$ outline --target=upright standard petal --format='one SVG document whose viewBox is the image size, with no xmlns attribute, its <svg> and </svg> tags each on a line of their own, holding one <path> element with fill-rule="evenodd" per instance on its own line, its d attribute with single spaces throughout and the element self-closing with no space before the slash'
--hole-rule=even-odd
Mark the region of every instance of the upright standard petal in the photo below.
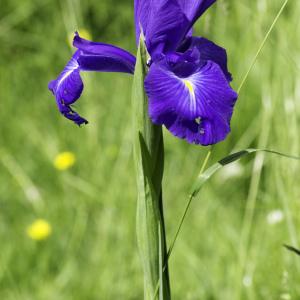
<svg viewBox="0 0 300 300">
<path fill-rule="evenodd" d="M 90 42 L 81 38 L 76 33 L 74 40 L 74 46 L 78 48 L 78 49 L 73 56 L 57 79 L 50 82 L 48 87 L 55 96 L 58 107 L 61 113 L 67 118 L 79 125 L 86 123 L 88 121 L 81 117 L 73 110 L 71 106 L 80 96 L 83 90 L 83 83 L 79 73 L 83 71 L 114 72 L 134 73 L 136 58 L 128 52 L 120 48 L 107 44 Z"/>
<path fill-rule="evenodd" d="M 177 0 L 180 5 L 183 11 L 187 17 L 190 21 L 192 26 L 196 21 L 210 6 L 216 2 L 216 0 Z"/>
<path fill-rule="evenodd" d="M 237 94 L 230 86 L 220 67 L 212 61 L 203 61 L 198 59 L 194 54 L 189 54 L 190 59 L 189 63 L 186 58 L 182 61 L 179 57 L 176 62 L 172 56 L 171 63 L 167 55 L 163 60 L 152 64 L 145 82 L 145 86 L 149 99 L 149 114 L 153 122 L 159 124 L 163 124 L 175 135 L 181 138 L 185 138 L 188 142 L 205 145 L 214 144 L 224 139 L 230 131 L 230 121 L 232 114 L 234 104 L 237 98 Z"/>
<path fill-rule="evenodd" d="M 175 50 L 190 30 L 190 22 L 184 13 L 177 0 L 135 0 L 135 17 L 137 41 L 138 43 L 140 32 L 142 31 L 145 38 L 148 51 L 152 57 L 152 58 L 161 53 L 167 53 Z"/>
<path fill-rule="evenodd" d="M 151 0 L 134 0 L 134 17 L 135 21 L 136 41 L 136 45 L 138 45 L 140 39 L 141 31 L 144 33 L 147 26 L 150 14 L 151 4 Z"/>
</svg>

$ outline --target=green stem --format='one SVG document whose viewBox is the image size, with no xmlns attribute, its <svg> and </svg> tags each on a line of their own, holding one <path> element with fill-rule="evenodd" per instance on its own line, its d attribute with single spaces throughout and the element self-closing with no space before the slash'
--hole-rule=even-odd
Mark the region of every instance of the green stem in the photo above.
<svg viewBox="0 0 300 300">
<path fill-rule="evenodd" d="M 164 266 L 163 268 L 163 272 L 167 272 L 165 273 L 168 274 L 168 262 L 175 245 L 176 242 L 180 232 L 188 211 L 192 202 L 193 198 L 194 200 L 195 195 L 193 192 L 190 196 L 185 208 L 184 212 L 181 218 L 174 237 L 172 242 L 167 253 L 166 261 Z M 200 170 L 199 176 L 203 173 L 206 167 L 210 157 L 211 153 L 212 150 L 210 149 L 207 154 L 204 160 Z M 155 299 L 155 297 L 158 293 L 160 285 L 159 280 L 156 285 L 154 297 L 154 298 L 151 299 Z"/>
<path fill-rule="evenodd" d="M 144 90 L 144 81 L 147 70 L 146 62 L 147 60 L 147 53 L 143 43 L 141 41 L 137 57 L 136 68 L 134 78 L 132 103 L 133 107 L 134 137 L 134 161 L 135 163 L 138 192 L 137 203 L 137 236 L 139 252 L 143 266 L 144 274 L 144 297 L 146 300 L 159 299 L 155 292 L 157 282 L 161 282 L 160 293 L 160 299 L 170 300 L 170 290 L 169 277 L 167 265 L 167 252 L 162 195 L 162 181 L 164 166 L 164 147 L 163 142 L 162 127 L 154 125 L 148 117 L 148 100 Z M 162 266 L 166 266 L 163 272 Z"/>
</svg>

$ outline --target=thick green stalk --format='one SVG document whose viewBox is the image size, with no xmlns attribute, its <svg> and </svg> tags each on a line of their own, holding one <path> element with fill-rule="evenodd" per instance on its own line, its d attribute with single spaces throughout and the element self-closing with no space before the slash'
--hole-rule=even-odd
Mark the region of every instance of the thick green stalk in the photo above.
<svg viewBox="0 0 300 300">
<path fill-rule="evenodd" d="M 148 100 L 144 90 L 144 81 L 147 70 L 147 52 L 143 43 L 141 41 L 137 56 L 137 60 L 134 78 L 132 101 L 134 132 L 134 157 L 136 172 L 138 194 L 137 205 L 137 234 L 138 246 L 144 272 L 144 294 L 146 300 L 161 299 L 170 299 L 170 291 L 168 269 L 161 271 L 161 266 L 165 265 L 167 256 L 162 197 L 162 182 L 164 163 L 164 151 L 162 130 L 161 126 L 154 125 L 149 118 L 148 113 Z M 158 280 L 161 284 L 159 296 L 154 295 Z"/>
</svg>

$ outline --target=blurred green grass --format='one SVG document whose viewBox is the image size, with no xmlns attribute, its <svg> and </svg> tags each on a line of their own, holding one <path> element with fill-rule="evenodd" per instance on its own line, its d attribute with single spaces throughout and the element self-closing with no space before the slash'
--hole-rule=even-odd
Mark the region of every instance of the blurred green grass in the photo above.
<svg viewBox="0 0 300 300">
<path fill-rule="evenodd" d="M 76 108 L 91 122 L 88 126 L 79 129 L 62 117 L 57 111 L 54 99 L 47 89 L 48 81 L 56 77 L 70 56 L 71 50 L 67 42 L 68 34 L 79 28 L 89 29 L 94 40 L 114 44 L 134 52 L 133 3 L 129 0 L 95 1 L 59 0 L 1 0 L 0 7 L 0 139 L 0 299 L 10 300 L 49 299 L 142 299 L 142 273 L 137 255 L 135 235 L 135 184 L 132 158 L 130 100 L 132 77 L 122 74 L 84 74 L 85 91 Z M 267 155 L 257 154 L 254 160 L 246 160 L 225 169 L 210 181 L 192 206 L 170 261 L 171 279 L 174 299 L 283 299 L 300 299 L 300 259 L 281 247 L 284 242 L 299 247 L 300 205 L 299 164 L 289 160 Z M 240 94 L 232 122 L 232 133 L 226 141 L 214 147 L 211 162 L 223 157 L 233 150 L 249 147 L 265 147 L 299 155 L 300 40 L 299 1 L 290 1 L 269 39 Z M 283 1 L 276 0 L 231 1 L 219 0 L 196 25 L 196 33 L 211 39 L 228 50 L 230 69 L 234 76 L 233 84 L 236 89 Z M 165 205 L 168 240 L 172 238 L 186 202 L 189 190 L 207 152 L 206 148 L 189 145 L 165 132 L 166 148 L 166 168 L 164 180 Z M 26 236 L 26 226 L 39 217 L 47 219 L 53 227 L 53 233 L 45 242 L 34 242 Z M 77 158 L 76 165 L 68 171 L 60 172 L 53 167 L 53 160 L 58 153 L 66 150 L 74 152 Z M 282 210 L 284 217 L 283 221 L 273 225 L 267 222 L 267 215 L 275 209 Z"/>
</svg>

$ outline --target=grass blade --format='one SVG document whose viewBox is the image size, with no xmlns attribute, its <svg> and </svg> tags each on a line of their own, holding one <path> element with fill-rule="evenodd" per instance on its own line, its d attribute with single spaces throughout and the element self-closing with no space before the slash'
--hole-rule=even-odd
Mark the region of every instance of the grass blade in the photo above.
<svg viewBox="0 0 300 300">
<path fill-rule="evenodd" d="M 239 94 L 248 77 L 258 58 L 258 57 L 262 50 L 265 45 L 268 38 L 275 26 L 278 20 L 285 8 L 288 3 L 289 0 L 285 0 L 279 11 L 270 27 L 263 40 L 260 46 L 251 63 L 249 68 L 243 78 L 241 83 L 238 88 L 237 93 Z"/>
<path fill-rule="evenodd" d="M 202 166 L 199 174 L 193 185 L 192 189 L 182 217 L 177 228 L 175 235 L 172 242 L 171 242 L 167 257 L 167 262 L 168 262 L 173 251 L 180 232 L 183 224 L 185 220 L 189 209 L 193 200 L 198 194 L 204 185 L 217 171 L 221 169 L 225 166 L 237 161 L 246 156 L 259 152 L 263 152 L 277 155 L 282 157 L 296 160 L 300 160 L 300 157 L 287 154 L 272 150 L 266 149 L 258 149 L 250 148 L 248 149 L 242 150 L 229 155 L 220 160 L 207 169 L 203 173 L 203 169 L 204 169 L 210 155 L 210 151 L 208 154 Z M 158 280 L 155 291 L 156 296 L 160 285 Z"/>
<path fill-rule="evenodd" d="M 300 250 L 297 249 L 297 248 L 284 244 L 283 246 L 288 250 L 300 256 Z"/>
</svg>

